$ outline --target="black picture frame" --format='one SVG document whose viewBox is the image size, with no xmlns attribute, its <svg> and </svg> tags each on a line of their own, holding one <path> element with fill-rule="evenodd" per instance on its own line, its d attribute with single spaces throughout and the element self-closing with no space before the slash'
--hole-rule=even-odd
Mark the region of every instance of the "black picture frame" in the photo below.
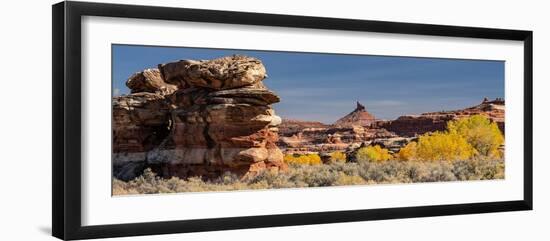
<svg viewBox="0 0 550 241">
<path fill-rule="evenodd" d="M 526 210 L 532 210 L 533 199 L 532 178 L 532 119 L 533 115 L 532 78 L 533 31 L 499 29 L 374 21 L 238 12 L 113 4 L 82 2 L 61 2 L 52 6 L 53 16 L 53 59 L 53 123 L 52 190 L 52 235 L 61 239 L 81 239 L 206 231 L 330 223 L 465 214 Z M 81 16 L 95 16 L 201 22 L 322 29 L 439 36 L 444 36 L 524 41 L 524 190 L 523 199 L 497 202 L 472 203 L 410 207 L 289 214 L 156 222 L 141 222 L 136 219 L 136 223 L 92 226 L 82 226 L 81 221 L 81 126 Z"/>
</svg>

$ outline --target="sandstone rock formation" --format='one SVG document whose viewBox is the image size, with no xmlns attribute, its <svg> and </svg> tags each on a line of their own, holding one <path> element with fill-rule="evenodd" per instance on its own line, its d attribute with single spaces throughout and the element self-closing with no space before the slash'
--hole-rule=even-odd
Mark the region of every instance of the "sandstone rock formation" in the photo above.
<svg viewBox="0 0 550 241">
<path fill-rule="evenodd" d="M 325 129 L 330 127 L 331 126 L 320 122 L 312 121 L 306 121 L 291 119 L 283 119 L 281 125 L 279 125 L 279 134 L 282 136 L 291 136 L 300 132 L 305 129 Z"/>
<path fill-rule="evenodd" d="M 411 137 L 429 132 L 445 130 L 448 121 L 470 116 L 475 115 L 483 115 L 496 122 L 503 134 L 504 132 L 504 126 L 505 104 L 504 100 L 500 98 L 493 100 L 485 99 L 479 104 L 475 106 L 459 110 L 450 111 L 425 113 L 418 115 L 410 115 L 398 117 L 396 120 L 388 121 L 381 121 L 374 124 L 379 127 L 384 128 L 401 136 Z"/>
<path fill-rule="evenodd" d="M 309 153 L 316 152 L 339 151 L 343 151 L 350 145 L 356 143 L 362 143 L 369 142 L 376 139 L 383 138 L 389 138 L 396 137 L 395 134 L 381 128 L 374 128 L 357 126 L 351 127 L 341 127 L 332 126 L 325 128 L 306 128 L 290 136 L 282 136 L 277 144 L 288 153 Z"/>
<path fill-rule="evenodd" d="M 376 120 L 374 116 L 366 111 L 366 107 L 358 103 L 354 111 L 337 121 L 332 125 L 328 125 L 317 122 L 310 121 L 284 120 L 279 127 L 281 137 L 277 143 L 286 153 L 296 153 L 300 154 L 311 153 L 317 153 L 322 154 L 333 151 L 344 151 L 349 154 L 359 147 L 369 145 L 379 145 L 390 150 L 390 152 L 395 152 L 419 135 L 429 132 L 445 130 L 448 121 L 479 114 L 486 116 L 496 123 L 504 134 L 504 100 L 498 98 L 494 100 L 484 99 L 482 103 L 472 107 L 453 111 L 424 113 L 419 115 L 413 115 L 401 116 L 394 120 L 388 121 Z"/>
<path fill-rule="evenodd" d="M 168 83 L 177 85 L 181 88 L 192 87 L 200 87 L 218 90 L 225 89 L 229 89 L 247 86 L 251 86 L 261 81 L 267 77 L 266 70 L 260 60 L 245 56 L 239 56 L 235 55 L 211 60 L 182 60 L 175 62 L 157 65 L 163 80 Z"/>
<path fill-rule="evenodd" d="M 366 110 L 365 106 L 358 102 L 357 101 L 355 110 L 335 122 L 334 125 L 340 127 L 366 126 L 368 126 L 375 122 L 376 120 L 374 116 Z"/>
<path fill-rule="evenodd" d="M 427 132 L 442 131 L 446 129 L 447 122 L 454 119 L 455 116 L 451 114 L 446 114 L 426 115 L 422 114 L 420 115 L 411 115 L 401 116 L 394 120 L 388 121 L 382 121 L 375 123 L 375 125 L 393 132 L 400 136 L 412 137 L 423 134 Z"/>
<path fill-rule="evenodd" d="M 158 65 L 159 69 L 149 69 L 132 76 L 127 82 L 127 86 L 132 89 L 132 94 L 113 98 L 113 154 L 114 176 L 127 180 L 139 174 L 139 170 L 144 167 L 151 167 L 158 175 L 185 177 L 193 176 L 214 177 L 228 171 L 244 175 L 250 175 L 267 168 L 279 170 L 286 169 L 281 151 L 275 144 L 278 140 L 277 126 L 282 122 L 270 105 L 279 101 L 279 97 L 264 86 L 261 81 L 267 76 L 265 68 L 259 59 L 243 56 L 230 56 L 212 60 L 186 60 Z"/>
<path fill-rule="evenodd" d="M 278 145 L 284 149 L 285 153 L 296 153 L 300 154 L 307 153 L 321 153 L 335 151 L 344 151 L 351 145 L 359 145 L 373 140 L 379 138 L 389 138 L 396 137 L 396 135 L 382 128 L 376 127 L 371 127 L 372 123 L 376 120 L 374 116 L 366 111 L 366 107 L 358 102 L 356 108 L 350 113 L 337 121 L 333 125 L 328 125 L 317 122 L 310 121 L 284 120 L 279 128 L 281 136 Z"/>
<path fill-rule="evenodd" d="M 173 93 L 177 89 L 175 85 L 169 84 L 164 81 L 161 77 L 159 69 L 146 69 L 141 72 L 136 73 L 127 80 L 126 84 L 130 89 L 132 93 L 138 93 L 142 92 L 157 93 L 164 95 Z"/>
</svg>

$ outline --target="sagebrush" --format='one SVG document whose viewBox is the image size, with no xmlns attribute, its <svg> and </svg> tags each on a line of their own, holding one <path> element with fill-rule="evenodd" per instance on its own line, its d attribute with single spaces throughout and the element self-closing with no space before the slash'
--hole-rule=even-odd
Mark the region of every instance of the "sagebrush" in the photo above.
<svg viewBox="0 0 550 241">
<path fill-rule="evenodd" d="M 312 153 L 308 154 L 285 154 L 283 161 L 291 166 L 288 171 L 282 172 L 264 171 L 254 176 L 247 176 L 243 178 L 228 172 L 215 179 L 206 180 L 200 177 L 193 177 L 184 180 L 176 177 L 165 179 L 158 177 L 149 169 L 145 170 L 144 174 L 133 180 L 126 182 L 113 179 L 113 195 L 189 192 L 222 191 L 253 189 L 294 188 L 368 184 L 409 183 L 458 181 L 500 179 L 504 179 L 504 161 L 503 151 L 504 137 L 496 124 L 484 116 L 477 115 L 456 120 L 449 121 L 446 130 L 428 133 L 419 136 L 417 141 L 412 141 L 393 154 L 379 145 L 360 147 L 354 155 L 338 151 L 330 153 L 327 163 L 323 163 L 320 155 Z"/>
<path fill-rule="evenodd" d="M 243 179 L 234 174 L 228 172 L 216 179 L 210 180 L 204 180 L 198 176 L 185 180 L 175 177 L 167 179 L 161 178 L 148 169 L 139 178 L 126 182 L 114 178 L 113 183 L 113 195 L 144 194 L 188 192 L 221 191 L 256 189 L 295 188 L 369 184 L 410 183 L 455 181 L 504 179 L 504 160 L 473 160 L 449 162 L 445 161 L 439 161 L 425 162 L 388 160 L 383 162 L 372 162 L 344 163 L 336 162 L 328 164 L 312 165 L 300 165 L 292 164 L 287 172 L 277 172 L 265 171 L 253 177 Z"/>
</svg>

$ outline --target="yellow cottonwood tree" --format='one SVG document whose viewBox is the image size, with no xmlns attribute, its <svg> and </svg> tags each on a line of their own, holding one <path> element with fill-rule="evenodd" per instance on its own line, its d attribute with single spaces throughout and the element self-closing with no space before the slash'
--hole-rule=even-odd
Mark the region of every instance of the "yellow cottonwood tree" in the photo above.
<svg viewBox="0 0 550 241">
<path fill-rule="evenodd" d="M 411 142 L 406 145 L 407 146 L 402 147 L 396 155 L 396 158 L 403 161 L 416 160 L 417 156 L 416 151 L 417 146 L 417 142 Z"/>
<path fill-rule="evenodd" d="M 296 164 L 315 165 L 322 164 L 322 162 L 320 156 L 316 154 L 306 154 L 302 155 L 296 154 L 286 154 L 283 159 L 284 162 L 290 164 Z"/>
<path fill-rule="evenodd" d="M 330 154 L 330 160 L 333 162 L 346 162 L 346 154 L 343 152 L 339 151 L 335 151 Z"/>
<path fill-rule="evenodd" d="M 370 161 L 379 162 L 390 160 L 392 157 L 388 150 L 383 148 L 378 145 L 374 145 L 376 146 L 370 146 L 361 148 L 357 151 L 356 158 L 358 162 L 366 161 Z"/>
<path fill-rule="evenodd" d="M 446 161 L 467 160 L 472 158 L 477 151 L 461 136 L 455 133 L 439 132 L 435 132 L 430 134 L 426 134 L 419 137 L 418 143 L 415 148 L 416 154 L 416 159 L 426 161 Z"/>
<path fill-rule="evenodd" d="M 474 157 L 502 158 L 502 152 L 498 149 L 504 142 L 504 137 L 500 131 L 496 123 L 490 121 L 487 117 L 480 115 L 476 115 L 448 122 L 446 131 L 442 132 L 427 133 L 419 137 L 418 143 L 412 142 L 402 148 L 395 156 L 400 160 L 409 160 L 432 161 L 444 160 L 448 161 L 463 160 L 468 160 Z"/>
<path fill-rule="evenodd" d="M 480 115 L 475 115 L 470 117 L 448 122 L 447 129 L 449 133 L 454 133 L 461 136 L 474 147 L 479 155 L 492 158 L 501 158 L 502 154 L 499 148 L 504 142 L 504 137 L 495 122 L 491 122 L 487 117 Z"/>
</svg>

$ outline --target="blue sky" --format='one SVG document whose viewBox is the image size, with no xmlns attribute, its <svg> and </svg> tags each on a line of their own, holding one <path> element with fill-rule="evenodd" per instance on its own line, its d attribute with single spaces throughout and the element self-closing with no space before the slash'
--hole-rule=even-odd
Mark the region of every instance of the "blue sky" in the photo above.
<svg viewBox="0 0 550 241">
<path fill-rule="evenodd" d="M 484 96 L 491 98 L 504 97 L 504 61 L 470 60 L 381 56 L 281 52 L 192 48 L 144 46 L 113 45 L 113 93 L 117 95 L 130 93 L 125 84 L 126 79 L 132 74 L 147 68 L 155 68 L 157 64 L 186 59 L 210 59 L 235 54 L 247 55 L 260 59 L 266 67 L 269 77 L 263 81 L 269 88 L 281 97 L 281 102 L 273 105 L 277 114 L 284 118 L 320 121 L 326 123 L 331 123 L 355 109 L 355 101 L 359 101 L 366 106 L 367 110 L 380 119 L 394 119 L 401 115 L 435 111 L 459 109 L 479 104 Z"/>
</svg>

